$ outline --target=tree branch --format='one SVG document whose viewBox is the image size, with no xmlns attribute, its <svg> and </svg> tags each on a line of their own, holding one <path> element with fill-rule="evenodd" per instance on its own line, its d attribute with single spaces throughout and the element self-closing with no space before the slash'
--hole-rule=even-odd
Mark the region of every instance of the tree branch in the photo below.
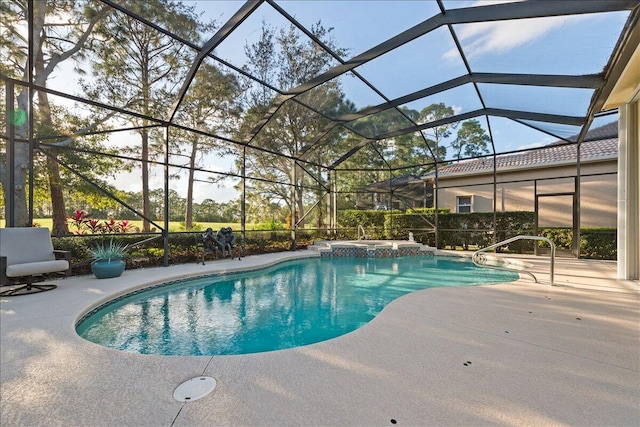
<svg viewBox="0 0 640 427">
<path fill-rule="evenodd" d="M 114 116 L 119 113 L 116 111 L 111 111 L 105 116 L 82 128 L 78 130 L 70 137 L 64 140 L 55 143 L 47 144 L 50 146 L 66 146 L 70 144 L 74 140 L 78 137 L 81 137 L 85 133 L 95 129 L 99 125 L 105 122 Z M 126 104 L 121 108 L 125 109 L 136 102 L 132 99 Z"/>
<path fill-rule="evenodd" d="M 72 48 L 60 54 L 54 54 L 42 73 L 35 78 L 35 83 L 39 85 L 44 85 L 49 76 L 54 70 L 59 63 L 67 59 L 76 53 L 82 48 L 95 26 L 107 13 L 110 8 L 105 6 L 93 16 L 83 34 Z"/>
</svg>

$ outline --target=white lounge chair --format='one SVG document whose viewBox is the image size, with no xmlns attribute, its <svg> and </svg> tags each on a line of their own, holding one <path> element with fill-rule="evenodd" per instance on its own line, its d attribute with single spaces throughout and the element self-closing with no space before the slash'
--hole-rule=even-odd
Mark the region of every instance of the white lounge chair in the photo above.
<svg viewBox="0 0 640 427">
<path fill-rule="evenodd" d="M 54 251 L 50 234 L 48 228 L 26 227 L 11 227 L 9 228 L 0 228 L 0 286 L 11 286 L 11 289 L 0 292 L 0 296 L 22 295 L 50 290 L 57 287 L 53 284 L 34 284 L 34 281 L 41 280 L 46 274 L 57 273 L 67 276 L 71 274 L 70 263 L 72 254 L 68 251 Z"/>
</svg>

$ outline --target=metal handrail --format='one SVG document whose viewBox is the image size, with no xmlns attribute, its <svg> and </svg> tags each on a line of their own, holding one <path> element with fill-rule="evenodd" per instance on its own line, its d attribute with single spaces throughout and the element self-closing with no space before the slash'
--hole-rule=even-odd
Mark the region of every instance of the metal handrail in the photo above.
<svg viewBox="0 0 640 427">
<path fill-rule="evenodd" d="M 551 249 L 550 266 L 550 285 L 554 287 L 554 277 L 555 255 L 555 244 L 549 239 L 543 236 L 539 236 L 519 235 L 481 249 L 477 251 L 472 255 L 472 259 L 475 265 L 484 266 L 477 261 L 480 253 L 485 252 L 518 240 L 531 240 L 544 241 L 550 244 Z M 537 279 L 531 272 L 524 270 L 519 270 L 502 267 L 490 266 L 493 268 L 509 271 L 519 271 L 531 275 L 537 284 Z"/>
<path fill-rule="evenodd" d="M 363 226 L 360 223 L 358 226 L 358 240 L 367 240 L 370 236 L 367 235 L 365 230 Z M 359 233 L 362 232 L 362 235 Z"/>
</svg>

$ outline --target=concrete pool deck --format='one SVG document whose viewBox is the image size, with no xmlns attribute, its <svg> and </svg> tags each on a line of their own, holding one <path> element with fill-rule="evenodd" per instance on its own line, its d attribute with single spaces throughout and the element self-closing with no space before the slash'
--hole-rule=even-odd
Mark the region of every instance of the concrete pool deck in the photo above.
<svg viewBox="0 0 640 427">
<path fill-rule="evenodd" d="M 309 251 L 245 257 L 242 261 L 210 261 L 204 266 L 194 264 L 126 271 L 120 278 L 98 280 L 86 275 L 56 281 L 59 289 L 39 294 L 2 298 L 0 305 L 0 426 L 47 425 L 78 426 L 343 425 L 487 425 L 572 425 L 587 426 L 640 425 L 640 288 L 637 282 L 615 280 L 615 262 L 566 259 L 556 259 L 556 286 L 548 287 L 548 258 L 525 257 L 542 283 L 536 284 L 526 275 L 516 282 L 483 286 L 428 289 L 408 294 L 390 304 L 371 323 L 342 337 L 300 348 L 239 356 L 164 357 L 124 353 L 87 342 L 75 334 L 74 323 L 89 307 L 131 288 L 190 275 L 265 265 L 292 257 L 318 255 Z M 173 399 L 173 390 L 184 381 L 203 374 L 217 379 L 216 391 L 196 402 L 180 403 Z"/>
</svg>

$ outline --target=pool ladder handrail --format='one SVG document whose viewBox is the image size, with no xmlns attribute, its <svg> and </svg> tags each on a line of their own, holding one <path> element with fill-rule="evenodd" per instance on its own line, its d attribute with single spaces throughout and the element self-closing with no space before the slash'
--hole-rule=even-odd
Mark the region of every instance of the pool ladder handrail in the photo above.
<svg viewBox="0 0 640 427">
<path fill-rule="evenodd" d="M 554 286 L 555 252 L 555 244 L 549 239 L 543 236 L 520 235 L 505 240 L 481 249 L 473 253 L 472 258 L 474 264 L 480 267 L 491 267 L 500 270 L 521 272 L 530 275 L 537 284 L 538 282 L 537 278 L 530 272 L 526 270 L 521 270 L 512 268 L 493 266 L 488 266 L 483 264 L 478 261 L 480 258 L 482 253 L 518 240 L 531 240 L 544 241 L 550 244 L 551 249 L 550 266 L 550 286 Z"/>
<path fill-rule="evenodd" d="M 370 239 L 371 236 L 367 235 L 365 230 L 363 226 L 360 223 L 358 226 L 358 240 L 366 240 Z M 361 233 L 362 231 L 362 235 Z"/>
</svg>

